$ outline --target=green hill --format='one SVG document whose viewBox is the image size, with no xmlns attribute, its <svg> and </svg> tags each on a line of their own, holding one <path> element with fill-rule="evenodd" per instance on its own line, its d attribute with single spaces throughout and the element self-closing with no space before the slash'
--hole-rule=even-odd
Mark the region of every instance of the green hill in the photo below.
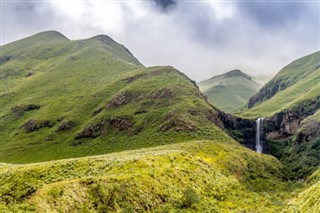
<svg viewBox="0 0 320 213">
<path fill-rule="evenodd" d="M 307 101 L 316 99 L 320 97 L 320 51 L 296 60 L 285 67 L 272 79 L 255 95 L 250 100 L 248 105 L 250 109 L 240 114 L 245 117 L 252 117 L 271 116 L 276 113 L 290 109 L 300 105 Z"/>
<path fill-rule="evenodd" d="M 253 118 L 262 117 L 266 118 L 264 129 L 267 141 L 272 154 L 278 158 L 285 166 L 285 172 L 288 179 L 298 179 L 305 178 L 317 168 L 320 164 L 320 68 L 320 52 L 316 52 L 296 60 L 285 67 L 256 94 L 250 100 L 248 105 L 249 109 L 245 110 L 237 115 L 248 118 Z"/>
<path fill-rule="evenodd" d="M 146 68 L 123 46 L 117 43 L 107 36 L 101 35 L 88 39 L 73 41 L 68 40 L 58 32 L 49 31 L 35 35 L 25 39 L 2 46 L 1 66 L 0 117 L 1 121 L 0 128 L 0 162 L 23 163 L 101 154 L 124 150 L 185 141 L 195 139 L 225 138 L 229 137 L 211 122 L 216 112 L 209 105 L 194 83 L 183 74 L 172 67 L 152 67 Z"/>
<path fill-rule="evenodd" d="M 224 74 L 216 76 L 198 83 L 199 88 L 203 94 L 207 96 L 210 103 L 224 111 L 229 112 L 233 112 L 239 110 L 243 105 L 247 103 L 250 98 L 262 87 L 256 82 L 248 75 L 244 73 L 239 70 L 234 70 Z"/>
<path fill-rule="evenodd" d="M 136 150 L 97 156 L 23 165 L 17 165 L 5 164 L 0 166 L 0 212 L 144 212 L 265 212 L 279 212 L 286 207 L 290 192 L 286 184 L 282 180 L 281 166 L 276 159 L 270 156 L 259 154 L 243 147 L 230 139 L 221 140 L 217 141 L 196 141 Z"/>
</svg>

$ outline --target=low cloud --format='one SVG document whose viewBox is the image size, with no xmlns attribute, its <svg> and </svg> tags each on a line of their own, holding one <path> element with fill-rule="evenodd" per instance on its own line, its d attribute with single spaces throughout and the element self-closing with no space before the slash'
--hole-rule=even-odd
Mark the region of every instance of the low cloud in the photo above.
<svg viewBox="0 0 320 213">
<path fill-rule="evenodd" d="M 73 1 L 27 2 L 23 3 L 11 2 L 2 3 L 2 43 L 7 43 L 41 31 L 55 29 L 72 39 L 80 39 L 93 36 L 97 34 L 106 34 L 123 44 L 146 66 L 163 65 L 172 65 L 185 73 L 191 78 L 197 81 L 237 68 L 256 76 L 271 76 L 293 60 L 320 49 L 320 2 L 242 2 L 194 1 L 154 0 L 152 1 Z"/>
</svg>

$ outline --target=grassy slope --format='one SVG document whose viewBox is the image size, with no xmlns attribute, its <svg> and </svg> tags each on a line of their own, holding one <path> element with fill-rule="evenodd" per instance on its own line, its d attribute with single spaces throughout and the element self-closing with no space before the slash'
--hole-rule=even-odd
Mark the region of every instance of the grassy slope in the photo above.
<svg viewBox="0 0 320 213">
<path fill-rule="evenodd" d="M 224 111 L 229 112 L 236 111 L 248 101 L 250 97 L 258 91 L 261 86 L 250 78 L 250 77 L 240 71 L 231 71 L 222 75 L 216 76 L 207 80 L 203 81 L 198 84 L 201 91 L 208 97 L 208 101 L 217 107 Z"/>
<path fill-rule="evenodd" d="M 0 161 L 15 163 L 45 161 L 55 159 L 93 155 L 183 141 L 195 139 L 205 139 L 225 137 L 225 135 L 207 119 L 207 112 L 212 109 L 206 102 L 196 87 L 187 77 L 171 67 L 158 67 L 144 68 L 123 46 L 116 43 L 106 36 L 98 36 L 90 39 L 75 41 L 57 39 L 52 41 L 52 32 L 48 32 L 48 42 L 43 38 L 46 34 L 40 34 L 43 41 L 39 45 L 34 37 L 3 46 L 3 56 L 7 56 L 11 59 L 1 63 L 1 86 L 0 99 L 2 109 L 0 113 L 1 124 L 0 129 Z M 108 119 L 129 118 L 135 124 L 128 129 L 121 131 L 113 128 L 107 127 L 101 136 L 96 138 L 85 138 L 76 140 L 75 135 L 94 124 L 106 123 Z M 54 126 L 50 128 L 42 128 L 37 131 L 26 133 L 23 125 L 32 119 L 39 121 L 50 121 Z M 121 94 L 128 94 L 130 100 L 126 103 L 113 108 L 107 108 L 108 103 Z M 23 106 L 29 104 L 35 104 L 42 107 L 37 110 L 27 111 L 20 115 L 13 113 L 11 109 L 16 106 Z M 72 121 L 75 125 L 73 129 L 65 131 L 56 131 L 62 122 Z M 160 130 L 162 126 L 168 126 L 169 130 L 164 132 Z M 98 108 L 102 110 L 98 115 L 92 115 Z M 191 128 L 190 131 L 178 131 L 182 128 Z M 32 76 L 24 77 L 27 72 L 32 72 Z M 26 48 L 14 49 L 25 45 L 29 44 Z"/>
<path fill-rule="evenodd" d="M 218 141 L 197 141 L 129 151 L 98 156 L 23 165 L 15 165 L 5 164 L 0 167 L 0 206 L 1 212 L 19 211 L 24 212 L 30 211 L 45 212 L 104 212 L 108 211 L 141 212 L 145 211 L 166 212 L 173 210 L 177 212 L 226 212 L 233 211 L 240 212 L 244 211 L 255 212 L 278 212 L 285 207 L 287 195 L 286 186 L 281 180 L 281 167 L 277 160 L 270 156 L 258 154 L 241 146 L 227 137 Z"/>
<path fill-rule="evenodd" d="M 238 114 L 240 116 L 249 118 L 266 117 L 271 116 L 276 113 L 289 109 L 300 104 L 304 101 L 320 96 L 320 69 L 319 65 L 320 57 L 320 52 L 315 53 L 307 56 L 297 60 L 285 67 L 271 80 L 263 87 L 267 87 L 275 82 L 281 82 L 280 85 L 287 85 L 284 89 L 278 91 L 272 98 L 264 100 L 260 103 L 256 104 L 253 108 L 246 110 Z"/>
<path fill-rule="evenodd" d="M 309 178 L 309 182 L 307 187 L 298 194 L 295 198 L 290 201 L 290 207 L 288 208 L 288 212 L 320 212 L 320 169 L 318 169 L 318 170 L 314 172 L 312 176 Z"/>
</svg>

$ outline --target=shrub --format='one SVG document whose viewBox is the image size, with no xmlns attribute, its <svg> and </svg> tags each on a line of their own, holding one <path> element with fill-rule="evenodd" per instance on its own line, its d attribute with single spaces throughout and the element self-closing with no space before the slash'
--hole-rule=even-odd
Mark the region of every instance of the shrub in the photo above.
<svg viewBox="0 0 320 213">
<path fill-rule="evenodd" d="M 182 202 L 182 207 L 185 208 L 189 208 L 194 204 L 199 202 L 200 201 L 200 197 L 195 190 L 191 188 L 187 188 L 183 193 Z"/>
</svg>

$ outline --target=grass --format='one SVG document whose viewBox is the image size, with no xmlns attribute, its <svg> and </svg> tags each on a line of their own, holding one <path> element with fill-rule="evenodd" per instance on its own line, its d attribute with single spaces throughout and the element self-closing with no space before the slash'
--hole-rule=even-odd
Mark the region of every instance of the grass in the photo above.
<svg viewBox="0 0 320 213">
<path fill-rule="evenodd" d="M 239 110 L 243 105 L 247 103 L 251 96 L 252 96 L 258 91 L 261 86 L 257 83 L 250 77 L 240 71 L 230 71 L 230 72 L 220 75 L 198 83 L 200 90 L 208 97 L 208 101 L 216 107 L 224 111 L 229 112 L 233 112 Z"/>
<path fill-rule="evenodd" d="M 220 211 L 278 212 L 286 206 L 286 200 L 288 196 L 288 185 L 282 181 L 281 166 L 276 159 L 270 156 L 258 154 L 243 147 L 230 139 L 225 139 L 231 141 L 196 141 L 136 150 L 97 156 L 22 165 L 5 164 L 0 167 L 0 190 L 1 198 L 0 207 L 2 212 L 8 211 L 25 212 L 29 211 L 44 212 L 104 212 L 133 211 L 140 212 L 149 211 L 153 212 L 174 211 L 189 212 Z"/>
<path fill-rule="evenodd" d="M 307 187 L 299 193 L 290 201 L 290 205 L 287 211 L 288 212 L 319 212 L 320 210 L 320 199 L 319 201 L 320 193 L 320 169 L 318 169 L 318 170 L 314 172 L 312 176 L 309 178 Z"/>
<path fill-rule="evenodd" d="M 320 51 L 315 53 L 307 56 L 297 60 L 290 64 L 284 68 L 271 80 L 264 86 L 265 89 L 274 87 L 272 85 L 276 84 L 280 85 L 280 89 L 273 97 L 269 99 L 265 99 L 258 103 L 252 108 L 245 110 L 240 113 L 235 114 L 239 116 L 248 118 L 269 117 L 275 114 L 275 113 L 284 111 L 298 106 L 302 104 L 306 101 L 319 97 L 320 85 L 320 69 L 318 63 L 320 59 Z"/>
<path fill-rule="evenodd" d="M 212 124 L 207 115 L 214 112 L 195 85 L 183 74 L 171 67 L 155 67 L 145 68 L 131 55 L 129 51 L 106 36 L 98 36 L 85 40 L 71 41 L 64 39 L 59 39 L 45 43 L 33 43 L 39 35 L 3 46 L 4 56 L 11 56 L 10 60 L 3 62 L 1 66 L 1 90 L 0 135 L 1 139 L 0 162 L 15 163 L 27 163 L 101 154 L 145 147 L 181 142 L 188 140 L 201 139 L 226 138 L 226 134 Z M 95 139 L 91 137 L 75 139 L 78 134 L 98 124 L 104 126 Z M 53 127 L 44 127 L 32 132 L 26 132 L 25 125 L 29 120 L 34 120 L 39 127 L 42 122 L 49 121 Z M 133 125 L 122 130 L 110 125 L 111 121 L 116 119 L 129 119 Z M 12 109 L 16 107 L 22 108 L 30 104 L 37 105 L 39 109 L 28 111 L 17 114 Z M 74 124 L 73 128 L 65 131 L 57 131 L 64 122 L 70 122 Z M 114 107 L 107 107 L 113 101 L 117 101 L 117 97 L 123 97 L 128 99 L 123 103 Z M 13 50 L 29 42 L 29 45 L 24 48 Z M 52 38 L 52 32 L 48 32 L 48 37 Z M 45 37 L 45 33 L 40 36 Z M 28 73 L 32 74 L 26 77 Z"/>
</svg>

